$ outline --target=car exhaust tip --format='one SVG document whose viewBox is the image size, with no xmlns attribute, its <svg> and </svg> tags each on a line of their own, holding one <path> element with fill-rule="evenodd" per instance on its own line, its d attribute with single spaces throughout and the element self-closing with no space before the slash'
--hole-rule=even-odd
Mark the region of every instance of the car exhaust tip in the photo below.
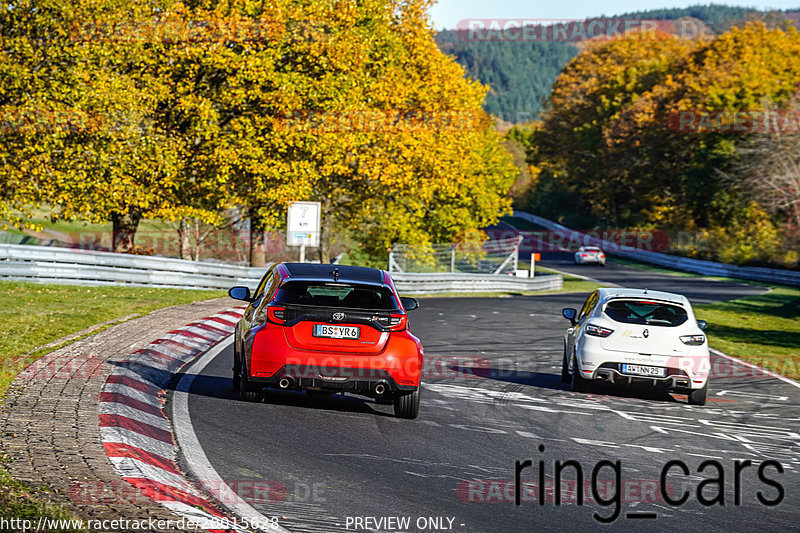
<svg viewBox="0 0 800 533">
<path fill-rule="evenodd" d="M 383 383 L 378 383 L 375 387 L 375 393 L 379 395 L 383 395 L 386 391 L 386 385 Z"/>
<path fill-rule="evenodd" d="M 292 383 L 292 379 L 285 377 L 284 377 L 279 380 L 278 384 L 281 389 L 286 389 L 290 387 Z"/>
</svg>

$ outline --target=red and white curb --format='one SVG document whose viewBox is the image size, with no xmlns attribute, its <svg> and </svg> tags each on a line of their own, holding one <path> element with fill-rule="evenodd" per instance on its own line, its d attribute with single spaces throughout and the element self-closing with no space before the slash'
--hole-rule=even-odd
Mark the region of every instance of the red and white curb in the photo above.
<svg viewBox="0 0 800 533">
<path fill-rule="evenodd" d="M 176 461 L 178 451 L 170 423 L 163 410 L 166 389 L 175 374 L 185 365 L 231 334 L 242 314 L 242 308 L 233 308 L 174 330 L 147 346 L 133 353 L 127 360 L 117 363 L 117 367 L 109 376 L 102 390 L 99 407 L 100 431 L 106 453 L 118 473 L 141 494 L 164 506 L 177 515 L 209 531 L 243 531 L 235 520 L 224 515 L 181 472 Z"/>
</svg>

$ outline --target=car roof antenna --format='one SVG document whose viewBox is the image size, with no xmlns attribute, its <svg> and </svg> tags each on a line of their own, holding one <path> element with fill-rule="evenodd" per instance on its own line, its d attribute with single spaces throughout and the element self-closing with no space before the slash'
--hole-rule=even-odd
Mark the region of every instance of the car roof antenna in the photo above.
<svg viewBox="0 0 800 533">
<path fill-rule="evenodd" d="M 647 294 L 648 289 L 646 287 L 644 290 L 644 294 Z"/>
<path fill-rule="evenodd" d="M 339 274 L 339 269 L 335 267 L 332 273 L 334 277 L 334 281 L 337 282 L 338 282 Z"/>
</svg>

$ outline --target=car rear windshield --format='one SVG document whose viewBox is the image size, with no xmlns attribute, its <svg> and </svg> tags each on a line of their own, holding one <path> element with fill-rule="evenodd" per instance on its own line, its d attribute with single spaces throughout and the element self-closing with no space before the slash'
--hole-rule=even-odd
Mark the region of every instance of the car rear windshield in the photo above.
<svg viewBox="0 0 800 533">
<path fill-rule="evenodd" d="M 397 310 L 397 304 L 392 292 L 388 287 L 334 283 L 293 281 L 285 284 L 279 288 L 275 298 L 276 303 L 287 305 L 301 305 L 357 309 L 384 310 Z"/>
<path fill-rule="evenodd" d="M 681 325 L 688 320 L 687 312 L 682 306 L 660 302 L 636 300 L 613 300 L 606 305 L 605 314 L 614 321 L 624 323 L 673 327 Z"/>
</svg>

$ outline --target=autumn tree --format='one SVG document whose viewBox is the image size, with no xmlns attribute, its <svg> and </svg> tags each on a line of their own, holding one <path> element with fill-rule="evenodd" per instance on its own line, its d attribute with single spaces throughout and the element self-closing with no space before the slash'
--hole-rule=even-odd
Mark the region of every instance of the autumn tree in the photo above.
<svg viewBox="0 0 800 533">
<path fill-rule="evenodd" d="M 685 42 L 669 37 L 642 42 L 625 38 L 592 45 L 572 61 L 556 84 L 547 113 L 534 143 L 543 169 L 536 190 L 547 194 L 535 200 L 541 205 L 553 205 L 562 192 L 582 199 L 578 208 L 592 223 L 701 230 L 707 231 L 713 244 L 710 256 L 736 262 L 762 261 L 774 254 L 780 241 L 775 218 L 770 218 L 759 201 L 722 181 L 720 177 L 742 153 L 736 148 L 747 141 L 754 128 L 740 125 L 740 118 L 761 112 L 767 104 L 781 106 L 794 94 L 800 80 L 800 36 L 793 27 L 773 27 L 755 21 L 708 40 Z M 737 245 L 742 242 L 756 243 L 746 249 Z"/>
<path fill-rule="evenodd" d="M 723 183 L 739 190 L 748 198 L 755 201 L 773 215 L 779 215 L 787 220 L 787 237 L 794 242 L 800 241 L 800 122 L 800 97 L 796 93 L 782 108 L 770 103 L 765 104 L 763 112 L 764 119 L 761 128 L 745 141 L 737 145 L 737 158 L 729 173 L 724 174 Z"/>
<path fill-rule="evenodd" d="M 547 169 L 554 187 L 559 181 L 567 182 L 560 186 L 569 190 L 568 195 L 577 199 L 574 209 L 580 210 L 584 218 L 623 224 L 630 221 L 629 214 L 646 205 L 647 199 L 632 181 L 638 177 L 631 172 L 631 156 L 616 149 L 615 140 L 607 136 L 608 131 L 625 111 L 636 103 L 640 96 L 667 80 L 692 47 L 690 43 L 660 32 L 649 32 L 645 34 L 633 33 L 617 39 L 593 42 L 567 66 L 555 84 L 540 128 L 534 141 L 538 151 L 538 163 Z M 546 173 L 542 180 L 549 180 Z"/>
<path fill-rule="evenodd" d="M 190 43 L 173 51 L 171 64 L 164 70 L 174 89 L 169 107 L 182 111 L 189 129 L 203 132 L 192 148 L 198 165 L 226 187 L 232 200 L 248 208 L 255 235 L 281 226 L 289 201 L 318 199 L 323 205 L 322 261 L 329 261 L 334 232 L 347 232 L 375 255 L 383 255 L 393 241 L 422 242 L 451 238 L 459 232 L 492 221 L 508 204 L 503 198 L 512 168 L 480 106 L 486 89 L 464 79 L 463 70 L 436 49 L 423 3 L 373 0 L 354 4 L 350 2 L 314 3 L 277 2 L 255 8 L 244 2 L 175 14 L 179 17 L 206 20 L 238 20 L 259 29 L 258 39 L 232 39 L 221 47 L 212 42 Z M 263 264 L 257 237 L 251 241 L 251 264 Z"/>
<path fill-rule="evenodd" d="M 695 117 L 697 126 L 704 117 L 745 115 L 763 110 L 765 103 L 783 104 L 792 96 L 800 80 L 800 37 L 794 28 L 770 28 L 762 23 L 752 23 L 725 33 L 710 41 L 701 43 L 678 66 L 675 73 L 639 97 L 608 130 L 607 137 L 619 153 L 627 154 L 632 171 L 644 182 L 651 184 L 651 206 L 640 211 L 642 218 L 664 225 L 687 227 L 727 226 L 733 223 L 738 212 L 745 213 L 748 201 L 721 183 L 719 171 L 725 171 L 736 156 L 736 145 L 749 137 L 749 128 L 737 129 L 729 121 L 707 127 L 694 127 L 681 122 L 681 116 Z M 741 209 L 730 208 L 739 202 Z"/>
<path fill-rule="evenodd" d="M 132 250 L 136 228 L 142 217 L 174 218 L 186 211 L 211 219 L 215 214 L 184 203 L 179 191 L 185 188 L 186 138 L 171 131 L 159 118 L 159 106 L 170 90 L 153 67 L 155 51 L 149 41 L 133 38 L 126 32 L 152 19 L 155 8 L 132 2 L 118 1 L 65 3 L 31 0 L 3 10 L 0 20 L 4 42 L 5 68 L 3 88 L 7 113 L 46 118 L 40 128 L 14 128 L 3 135 L 4 165 L 9 182 L 15 184 L 15 208 L 46 203 L 52 208 L 52 217 L 97 221 L 112 220 L 114 251 Z"/>
</svg>

